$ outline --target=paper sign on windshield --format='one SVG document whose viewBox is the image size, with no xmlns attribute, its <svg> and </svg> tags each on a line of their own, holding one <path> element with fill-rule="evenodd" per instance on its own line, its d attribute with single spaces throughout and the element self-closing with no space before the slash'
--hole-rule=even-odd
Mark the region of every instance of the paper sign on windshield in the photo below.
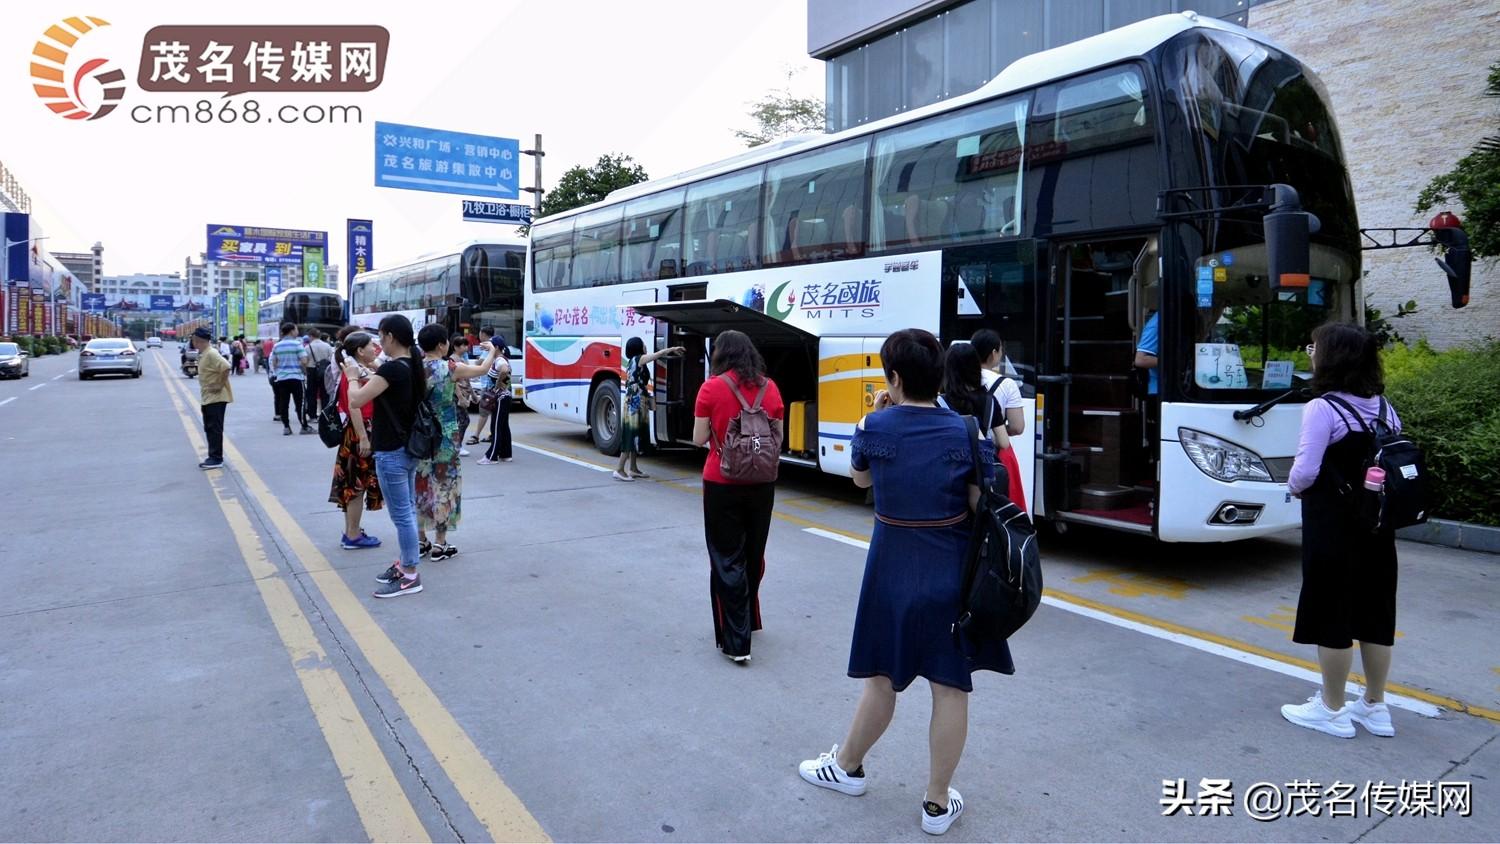
<svg viewBox="0 0 1500 844">
<path fill-rule="evenodd" d="M 1294 365 L 1292 361 L 1267 361 L 1263 372 L 1262 387 L 1268 389 L 1290 389 L 1293 374 Z"/>
<path fill-rule="evenodd" d="M 1199 387 L 1210 389 L 1248 389 L 1248 381 L 1238 344 L 1224 344 L 1204 343 L 1196 345 L 1195 382 Z"/>
</svg>

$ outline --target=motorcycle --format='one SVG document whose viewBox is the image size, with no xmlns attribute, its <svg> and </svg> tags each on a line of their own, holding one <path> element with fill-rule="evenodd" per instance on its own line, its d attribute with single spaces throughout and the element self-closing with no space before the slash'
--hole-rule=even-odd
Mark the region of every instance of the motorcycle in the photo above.
<svg viewBox="0 0 1500 844">
<path fill-rule="evenodd" d="M 193 378 L 198 374 L 198 360 L 199 354 L 197 350 L 190 347 L 182 351 L 181 356 L 181 368 L 186 377 Z"/>
</svg>

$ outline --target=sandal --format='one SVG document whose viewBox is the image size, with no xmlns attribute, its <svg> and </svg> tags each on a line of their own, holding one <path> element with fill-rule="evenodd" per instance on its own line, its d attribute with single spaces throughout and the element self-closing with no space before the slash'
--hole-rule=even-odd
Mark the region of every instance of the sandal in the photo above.
<svg viewBox="0 0 1500 844">
<path fill-rule="evenodd" d="M 649 479 L 650 475 L 642 471 L 636 470 L 629 473 L 633 478 L 640 479 Z"/>
<path fill-rule="evenodd" d="M 474 435 L 472 435 L 465 440 L 465 445 L 471 445 L 478 444 L 480 441 L 478 437 Z"/>
</svg>

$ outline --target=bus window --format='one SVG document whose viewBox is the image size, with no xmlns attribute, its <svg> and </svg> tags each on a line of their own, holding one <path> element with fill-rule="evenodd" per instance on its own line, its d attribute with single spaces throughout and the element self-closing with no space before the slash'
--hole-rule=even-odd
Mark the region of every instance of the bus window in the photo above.
<svg viewBox="0 0 1500 844">
<path fill-rule="evenodd" d="M 675 277 L 681 262 L 682 244 L 684 189 L 677 189 L 630 202 L 624 209 L 622 272 L 623 281 L 644 281 Z"/>
<path fill-rule="evenodd" d="M 1045 134 L 1030 142 L 1057 145 L 1056 155 L 1070 156 L 1094 149 L 1152 139 L 1152 129 L 1140 71 L 1134 67 L 1122 67 L 1057 85 L 1043 87 L 1037 95 L 1037 112 Z"/>
<path fill-rule="evenodd" d="M 615 284 L 620 281 L 621 226 L 622 207 L 616 206 L 579 215 L 576 219 L 573 246 L 573 287 L 590 287 Z"/>
<path fill-rule="evenodd" d="M 758 168 L 707 181 L 688 188 L 686 196 L 686 232 L 684 243 L 687 276 L 757 268 L 760 249 L 758 226 L 761 186 L 763 170 Z"/>
<path fill-rule="evenodd" d="M 563 289 L 570 286 L 570 269 L 572 253 L 572 234 L 574 221 L 570 218 L 563 221 L 536 226 L 532 233 L 533 253 L 534 257 L 533 284 L 535 290 Z"/>
<path fill-rule="evenodd" d="M 865 183 L 865 165 L 869 141 L 861 140 L 815 151 L 774 163 L 767 170 L 767 207 L 763 225 L 768 235 L 764 248 L 764 265 L 769 266 L 856 257 L 864 253 Z"/>
<path fill-rule="evenodd" d="M 1021 142 L 1029 101 L 1026 97 L 992 103 L 882 134 L 876 138 L 874 176 L 875 201 L 871 216 L 871 249 L 884 250 L 961 243 L 1020 233 L 1020 210 L 1017 199 L 1020 186 L 1022 149 Z"/>
</svg>

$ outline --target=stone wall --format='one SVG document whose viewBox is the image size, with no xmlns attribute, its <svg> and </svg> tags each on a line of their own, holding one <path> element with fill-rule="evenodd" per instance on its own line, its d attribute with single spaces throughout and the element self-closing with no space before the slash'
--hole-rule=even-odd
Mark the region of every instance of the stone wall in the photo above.
<svg viewBox="0 0 1500 844">
<path fill-rule="evenodd" d="M 1489 66 L 1500 59 L 1500 2 L 1485 0 L 1438 2 L 1431 0 L 1275 0 L 1250 9 L 1249 28 L 1267 35 L 1317 72 L 1328 89 L 1348 161 L 1362 227 L 1424 226 L 1431 216 L 1414 213 L 1415 198 L 1432 177 L 1446 171 L 1482 137 L 1497 130 L 1500 102 L 1483 96 Z M 1462 310 L 1451 309 L 1446 279 L 1426 248 L 1364 253 L 1365 289 L 1369 303 L 1390 315 L 1397 304 L 1415 298 L 1420 312 L 1395 322 L 1398 331 L 1410 341 L 1423 337 L 1440 347 L 1500 336 L 1500 261 L 1475 261 L 1470 305 Z M 1454 203 L 1451 210 L 1463 217 L 1463 209 Z"/>
</svg>

